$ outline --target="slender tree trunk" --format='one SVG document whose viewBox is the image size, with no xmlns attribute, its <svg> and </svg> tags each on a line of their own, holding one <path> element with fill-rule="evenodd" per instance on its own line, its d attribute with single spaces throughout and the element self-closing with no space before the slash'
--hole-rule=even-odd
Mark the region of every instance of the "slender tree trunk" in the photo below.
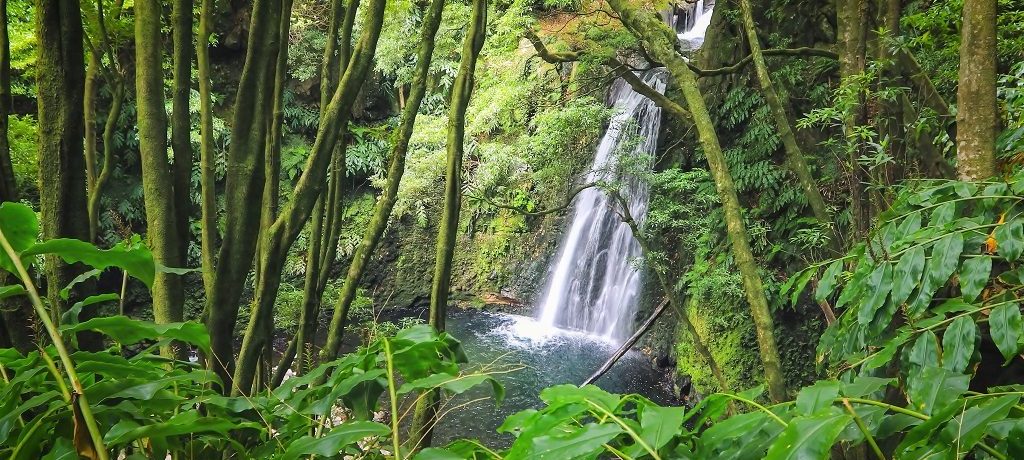
<svg viewBox="0 0 1024 460">
<path fill-rule="evenodd" d="M 76 0 L 35 0 L 37 56 L 36 67 L 39 140 L 39 156 L 40 203 L 42 235 L 43 239 L 68 238 L 88 240 L 89 233 L 83 141 L 84 137 L 84 76 L 83 33 L 80 3 Z M 67 307 L 88 295 L 92 285 L 84 283 L 66 300 L 58 294 L 66 285 L 86 269 L 82 264 L 67 264 L 55 256 L 46 256 L 45 263 L 51 310 L 56 322 Z M 79 348 L 94 350 L 101 348 L 102 342 L 97 334 L 79 334 Z M 82 319 L 86 319 L 95 312 L 91 309 L 83 313 Z"/>
<path fill-rule="evenodd" d="M 171 267 L 180 266 L 179 242 L 186 238 L 178 233 L 174 183 L 167 154 L 167 118 L 164 106 L 164 95 L 161 47 L 161 3 L 157 0 L 137 0 L 135 5 L 136 69 L 136 92 L 142 177 L 148 241 L 156 262 Z M 181 322 L 183 318 L 183 293 L 180 275 L 157 271 L 152 290 L 154 318 L 157 323 Z M 163 351 L 168 354 L 172 349 L 168 348 Z"/>
<path fill-rule="evenodd" d="M 356 296 L 358 285 L 375 250 L 386 228 L 397 199 L 398 190 L 405 167 L 406 156 L 418 112 L 425 94 L 437 31 L 439 27 L 445 0 L 432 0 L 423 20 L 416 68 L 405 108 L 402 112 L 399 126 L 393 135 L 386 183 L 375 205 L 373 214 L 359 244 L 355 250 L 333 313 L 325 346 L 321 352 L 321 362 L 326 362 L 334 359 L 338 356 L 350 307 Z"/>
<path fill-rule="evenodd" d="M 725 215 L 727 233 L 732 244 L 733 257 L 740 272 L 756 331 L 761 359 L 772 400 L 781 401 L 786 399 L 787 393 L 775 338 L 773 322 L 761 279 L 749 243 L 749 238 L 742 216 L 742 209 L 716 133 L 702 95 L 697 87 L 696 78 L 685 62 L 674 50 L 675 34 L 655 15 L 638 12 L 624 0 L 610 0 L 609 5 L 618 13 L 623 24 L 640 40 L 652 57 L 665 65 L 669 70 L 674 86 L 680 89 L 695 123 L 700 141 L 707 159 Z"/>
<path fill-rule="evenodd" d="M 447 155 L 444 208 L 441 217 L 436 245 L 435 265 L 433 274 L 429 318 L 429 323 L 439 332 L 445 330 L 445 320 L 449 296 L 452 266 L 458 232 L 462 193 L 462 165 L 464 153 L 466 111 L 472 95 L 476 62 L 486 37 L 487 27 L 487 0 L 474 0 L 468 29 L 464 39 L 459 70 L 452 88 L 447 134 Z M 408 439 L 414 450 L 430 446 L 440 397 L 439 390 L 431 390 L 418 400 Z"/>
<path fill-rule="evenodd" d="M 269 113 L 272 109 L 272 88 L 279 36 L 276 32 L 280 17 L 282 0 L 254 0 L 246 58 L 236 95 L 232 121 L 231 143 L 229 147 L 224 195 L 225 213 L 224 219 L 225 229 L 216 260 L 209 253 L 203 258 L 215 266 L 207 283 L 206 315 L 213 353 L 207 364 L 223 379 L 225 392 L 232 391 L 231 376 L 234 367 L 233 340 L 240 300 L 245 280 L 252 266 L 258 235 L 252 230 L 259 225 L 264 177 L 264 154 Z M 207 252 L 211 252 L 216 226 L 215 205 L 212 198 L 214 184 L 211 177 L 204 180 L 204 221 Z M 206 41 L 201 41 L 200 85 L 209 85 L 209 57 L 205 49 Z M 204 177 L 212 171 L 210 138 L 204 140 Z M 212 3 L 208 9 L 204 4 L 204 19 L 211 20 Z M 204 130 L 212 136 L 210 120 L 204 120 Z M 204 113 L 208 117 L 212 115 L 208 100 L 204 104 Z M 202 32 L 208 34 L 210 29 L 201 26 Z"/>
<path fill-rule="evenodd" d="M 201 9 L 197 35 L 196 52 L 199 95 L 200 131 L 200 156 L 201 220 L 200 224 L 201 262 L 204 290 L 208 298 L 215 287 L 217 240 L 217 211 L 213 135 L 209 48 L 209 43 L 212 32 L 211 18 L 214 13 L 214 0 L 201 0 Z"/>
<path fill-rule="evenodd" d="M 806 161 L 802 150 L 797 140 L 781 97 L 771 79 L 758 38 L 750 0 L 740 0 L 744 27 L 757 77 L 774 119 L 787 156 L 787 163 L 796 176 L 815 217 L 821 224 L 831 226 L 833 222 L 828 213 L 825 201 Z M 841 249 L 838 232 L 833 231 L 831 239 L 833 249 Z"/>
<path fill-rule="evenodd" d="M 89 195 L 89 206 L 87 210 L 89 223 L 90 241 L 98 244 L 98 237 L 99 217 L 91 206 L 92 196 L 96 194 L 96 184 L 98 176 L 96 169 L 98 165 L 97 152 L 97 125 L 96 121 L 98 84 L 101 63 L 97 53 L 88 53 L 83 96 L 84 124 L 84 158 L 86 170 L 86 188 Z"/>
<path fill-rule="evenodd" d="M 172 7 L 173 77 L 172 110 L 170 123 L 171 133 L 171 146 L 174 154 L 173 175 L 176 229 L 180 242 L 175 262 L 177 267 L 184 267 L 187 263 L 188 246 L 191 239 L 191 227 L 190 222 L 193 212 L 191 185 L 193 161 L 193 151 L 191 141 L 191 110 L 190 105 L 192 58 L 193 52 L 192 38 L 193 22 L 193 0 L 173 0 Z"/>
<path fill-rule="evenodd" d="M 359 43 L 321 122 L 309 159 L 288 203 L 264 236 L 261 248 L 260 275 L 253 302 L 253 312 L 242 343 L 235 375 L 235 392 L 241 392 L 250 387 L 257 357 L 265 342 L 264 331 L 268 321 L 272 321 L 273 306 L 280 283 L 283 264 L 288 249 L 301 232 L 323 188 L 327 170 L 340 133 L 347 129 L 351 106 L 372 65 L 378 39 L 382 28 L 386 0 L 373 0 L 367 9 Z"/>
<path fill-rule="evenodd" d="M 9 115 L 11 111 L 11 79 L 10 75 L 11 65 L 10 42 L 8 27 L 7 0 L 0 0 L 0 202 L 17 202 L 19 198 L 17 184 L 10 155 L 9 134 Z M 0 300 L 0 309 L 2 313 L 0 320 L 4 323 L 0 329 L 0 335 L 6 343 L 2 347 L 14 347 L 23 352 L 31 351 L 33 347 L 30 318 L 32 318 L 31 307 L 21 296 Z M 0 274 L 0 283 L 6 285 L 10 276 Z"/>
<path fill-rule="evenodd" d="M 844 0 L 837 3 L 838 46 L 839 50 L 840 73 L 844 84 L 852 84 L 853 77 L 863 74 L 866 68 L 866 47 L 868 24 L 868 0 Z M 867 123 L 867 114 L 863 91 L 857 91 L 857 99 L 850 108 L 844 123 L 845 136 L 850 144 L 849 159 L 849 184 L 854 235 L 855 239 L 862 237 L 867 231 L 870 224 L 867 208 L 867 198 L 865 189 L 866 175 L 858 160 L 865 152 L 862 140 L 856 137 L 856 128 Z"/>
<path fill-rule="evenodd" d="M 997 0 L 970 0 L 964 2 L 962 36 L 960 51 L 959 81 L 957 97 L 958 104 L 957 121 L 957 167 L 959 179 L 974 181 L 989 179 L 996 175 L 995 142 L 999 122 L 996 101 L 997 60 L 996 53 L 996 39 Z"/>
</svg>

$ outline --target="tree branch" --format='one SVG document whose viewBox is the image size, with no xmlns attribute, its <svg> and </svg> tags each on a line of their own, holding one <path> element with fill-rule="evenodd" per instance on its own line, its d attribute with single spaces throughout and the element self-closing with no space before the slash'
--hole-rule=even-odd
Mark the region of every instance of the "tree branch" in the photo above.
<svg viewBox="0 0 1024 460">
<path fill-rule="evenodd" d="M 766 49 L 761 52 L 766 56 L 810 56 L 825 57 L 833 59 L 838 59 L 838 54 L 832 51 L 824 49 L 811 47 L 800 47 L 802 48 L 784 49 Z M 732 65 L 715 69 L 710 69 L 706 70 L 698 68 L 691 63 L 687 63 L 688 67 L 692 70 L 700 77 L 705 77 L 716 76 L 725 74 L 734 73 L 740 70 L 752 61 L 752 55 L 748 55 Z"/>
<path fill-rule="evenodd" d="M 470 194 L 464 194 L 465 197 L 480 201 L 497 208 L 510 210 L 525 216 L 536 217 L 563 211 L 570 207 L 573 204 L 574 198 L 585 190 L 600 185 L 596 182 L 591 182 L 573 190 L 563 205 L 556 207 L 534 212 L 525 211 L 522 207 L 498 203 L 486 197 Z"/>
</svg>

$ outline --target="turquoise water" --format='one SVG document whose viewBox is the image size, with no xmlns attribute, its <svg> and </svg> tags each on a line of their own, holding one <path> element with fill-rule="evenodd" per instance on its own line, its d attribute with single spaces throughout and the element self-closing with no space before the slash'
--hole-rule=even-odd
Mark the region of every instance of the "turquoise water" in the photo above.
<svg viewBox="0 0 1024 460">
<path fill-rule="evenodd" d="M 472 370 L 484 369 L 497 373 L 496 377 L 505 386 L 506 399 L 496 408 L 489 385 L 475 388 L 446 402 L 439 412 L 442 418 L 435 432 L 434 445 L 442 445 L 454 439 L 469 437 L 479 439 L 492 446 L 505 446 L 512 442 L 512 436 L 495 432 L 506 417 L 521 410 L 540 407 L 542 403 L 537 396 L 543 388 L 564 383 L 579 384 L 603 364 L 618 349 L 618 344 L 576 332 L 550 328 L 542 325 L 532 318 L 514 315 L 470 310 L 452 311 L 446 322 L 448 331 L 462 342 L 470 362 L 465 368 Z M 609 392 L 642 394 L 660 404 L 674 404 L 669 392 L 661 382 L 662 376 L 651 364 L 649 359 L 634 351 L 623 356 L 615 366 L 596 383 Z"/>
</svg>

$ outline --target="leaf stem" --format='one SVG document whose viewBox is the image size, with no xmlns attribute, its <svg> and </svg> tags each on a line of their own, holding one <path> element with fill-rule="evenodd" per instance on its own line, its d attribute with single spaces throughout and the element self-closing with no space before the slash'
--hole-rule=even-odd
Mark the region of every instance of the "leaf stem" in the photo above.
<svg viewBox="0 0 1024 460">
<path fill-rule="evenodd" d="M 103 436 L 89 405 L 82 386 L 69 353 L 59 332 L 46 310 L 36 288 L 33 283 L 17 252 L 12 247 L 1 229 L 0 232 L 0 245 L 12 261 L 18 276 L 24 284 L 36 313 L 42 322 L 61 360 L 77 398 L 72 404 L 78 405 L 96 450 L 99 460 L 109 460 L 109 455 L 103 442 Z"/>
<path fill-rule="evenodd" d="M 754 401 L 735 394 L 726 393 L 722 393 L 723 395 L 747 404 L 760 410 L 766 413 L 770 417 L 784 427 L 788 427 L 790 425 L 777 415 L 769 410 L 768 408 Z"/>
<path fill-rule="evenodd" d="M 846 409 L 851 415 L 860 431 L 864 434 L 867 442 L 877 457 L 881 460 L 886 460 L 885 456 L 863 421 L 853 408 L 848 399 L 844 398 L 843 397 L 842 402 Z"/>
<path fill-rule="evenodd" d="M 402 460 L 400 448 L 398 419 L 397 414 L 398 414 L 397 393 L 394 374 L 394 367 L 390 341 L 385 336 L 383 343 L 386 361 L 388 387 L 391 412 L 392 438 L 395 460 Z"/>
</svg>

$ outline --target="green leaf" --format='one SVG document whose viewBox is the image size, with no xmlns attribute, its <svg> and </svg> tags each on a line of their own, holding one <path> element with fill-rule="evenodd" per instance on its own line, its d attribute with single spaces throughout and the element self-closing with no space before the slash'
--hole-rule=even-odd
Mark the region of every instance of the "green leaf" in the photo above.
<svg viewBox="0 0 1024 460">
<path fill-rule="evenodd" d="M 812 385 L 801 389 L 796 399 L 796 406 L 798 411 L 805 415 L 814 414 L 823 408 L 830 407 L 839 393 L 841 385 L 837 380 L 822 380 L 816 382 Z"/>
<path fill-rule="evenodd" d="M 26 249 L 34 244 L 39 234 L 39 225 L 37 216 L 31 208 L 23 204 L 12 202 L 5 202 L 0 205 L 0 228 L 14 251 L 20 254 Z M 0 268 L 12 273 L 16 272 L 13 263 L 5 251 L 0 250 Z M 23 254 L 22 261 L 26 260 Z"/>
<path fill-rule="evenodd" d="M 74 332 L 94 330 L 109 336 L 116 341 L 122 344 L 133 344 L 144 340 L 171 339 L 190 343 L 197 346 L 204 351 L 210 351 L 210 338 L 204 325 L 194 322 L 159 324 L 143 321 L 133 320 L 124 316 L 96 317 L 85 322 L 60 328 L 65 332 Z"/>
<path fill-rule="evenodd" d="M 843 396 L 854 398 L 859 398 L 867 396 L 879 391 L 892 383 L 895 380 L 891 378 L 883 378 L 867 376 L 858 376 L 853 381 L 842 386 L 842 392 Z"/>
<path fill-rule="evenodd" d="M 914 410 L 930 415 L 934 412 L 942 409 L 952 402 L 954 402 L 967 391 L 970 381 L 970 376 L 956 373 L 944 368 L 930 366 L 926 366 L 908 376 L 907 394 L 910 400 Z"/>
<path fill-rule="evenodd" d="M 1007 363 L 1015 357 L 1020 351 L 1020 342 L 1022 327 L 1022 319 L 1019 305 L 1016 303 L 1010 303 L 1001 305 L 993 309 L 989 317 L 989 322 L 990 332 L 994 342 Z"/>
<path fill-rule="evenodd" d="M 828 459 L 828 453 L 840 433 L 852 419 L 849 415 L 830 413 L 793 419 L 778 439 L 772 444 L 767 453 L 766 460 Z"/>
<path fill-rule="evenodd" d="M 70 326 L 78 323 L 79 316 L 83 308 L 103 302 L 114 301 L 118 300 L 119 296 L 117 294 L 109 293 L 107 294 L 103 294 L 90 296 L 83 300 L 75 303 L 71 308 L 64 312 L 61 316 L 61 325 L 66 326 Z"/>
<path fill-rule="evenodd" d="M 939 434 L 939 439 L 943 444 L 954 446 L 958 453 L 968 453 L 981 440 L 989 426 L 994 422 L 1006 418 L 1010 411 L 1019 400 L 1020 395 L 1011 395 L 986 400 L 984 403 L 968 409 L 952 419 L 942 430 Z"/>
<path fill-rule="evenodd" d="M 123 420 L 114 425 L 104 436 L 105 443 L 109 445 L 118 445 L 125 444 L 140 438 L 164 438 L 194 433 L 211 432 L 226 436 L 230 430 L 246 427 L 259 427 L 257 423 L 236 423 L 224 418 L 202 416 L 196 411 L 189 411 L 176 414 L 166 421 L 141 426 L 131 420 Z"/>
<path fill-rule="evenodd" d="M 815 272 L 814 270 L 804 270 L 797 278 L 790 294 L 790 304 L 795 305 L 798 303 L 800 295 L 803 291 Z"/>
<path fill-rule="evenodd" d="M 412 391 L 420 389 L 426 389 L 441 388 L 455 394 L 460 394 L 476 386 L 486 382 L 491 384 L 496 400 L 500 402 L 504 397 L 504 388 L 500 383 L 490 375 L 480 373 L 476 374 L 458 375 L 442 374 L 436 374 L 404 384 L 398 389 L 398 394 L 405 394 Z"/>
<path fill-rule="evenodd" d="M 589 423 L 567 434 L 561 434 L 540 436 L 534 439 L 532 445 L 532 454 L 530 458 L 538 460 L 565 460 L 590 455 L 599 450 L 601 446 L 623 432 L 622 428 L 616 424 L 601 424 Z"/>
<path fill-rule="evenodd" d="M 876 311 L 883 306 L 892 286 L 892 265 L 888 263 L 882 263 L 874 269 L 867 281 L 867 286 L 868 290 L 867 297 L 860 307 L 857 318 L 859 323 L 865 325 L 869 324 L 874 318 Z"/>
<path fill-rule="evenodd" d="M 900 259 L 895 268 L 892 281 L 892 302 L 897 305 L 903 304 L 909 297 L 914 288 L 921 282 L 921 278 L 924 271 L 925 261 L 925 252 L 924 248 L 920 246 L 916 246 L 905 253 Z"/>
<path fill-rule="evenodd" d="M 962 264 L 960 275 L 960 286 L 963 299 L 968 302 L 972 302 L 978 298 L 984 288 L 988 283 L 992 267 L 992 258 L 987 256 L 980 256 L 968 258 Z"/>
<path fill-rule="evenodd" d="M 55 440 L 53 448 L 43 457 L 43 460 L 78 460 L 79 457 L 71 441 L 63 437 L 59 437 Z"/>
<path fill-rule="evenodd" d="M 956 269 L 959 264 L 959 258 L 963 248 L 963 235 L 959 232 L 949 234 L 944 237 L 935 244 L 932 250 L 931 257 L 927 265 L 926 275 L 929 280 L 928 284 L 936 289 L 945 285 Z"/>
<path fill-rule="evenodd" d="M 335 427 L 322 437 L 316 438 L 306 435 L 289 444 L 281 460 L 294 460 L 306 455 L 317 455 L 325 457 L 335 457 L 346 447 L 366 438 L 384 436 L 390 433 L 390 429 L 386 426 L 379 423 L 364 421 L 349 421 Z"/>
<path fill-rule="evenodd" d="M 614 412 L 619 403 L 620 399 L 619 395 L 612 394 L 594 385 L 587 385 L 580 387 L 570 384 L 565 384 L 546 388 L 540 392 L 540 396 L 542 400 L 552 407 L 569 404 L 591 402 L 610 412 Z"/>
<path fill-rule="evenodd" d="M 1007 260 L 1012 262 L 1017 260 L 1024 251 L 1024 220 L 1019 218 L 1015 218 L 997 227 L 994 233 L 994 237 L 996 241 L 997 252 Z"/>
<path fill-rule="evenodd" d="M 1024 420 L 1019 420 L 1009 432 L 1007 437 L 1009 458 L 1024 458 Z"/>
<path fill-rule="evenodd" d="M 932 331 L 924 331 L 914 343 L 909 352 L 908 361 L 912 364 L 921 367 L 936 367 L 940 365 L 939 361 L 938 338 Z"/>
<path fill-rule="evenodd" d="M 11 297 L 21 295 L 27 294 L 27 292 L 22 285 L 9 285 L 0 287 L 0 300 Z"/>
<path fill-rule="evenodd" d="M 947 201 L 936 207 L 932 212 L 930 218 L 929 225 L 937 227 L 941 227 L 950 222 L 952 222 L 956 211 L 956 202 L 952 201 Z"/>
<path fill-rule="evenodd" d="M 103 270 L 109 267 L 116 267 L 126 271 L 130 275 L 144 282 L 148 287 L 152 287 L 156 269 L 152 253 L 144 246 L 138 243 L 131 244 L 124 242 L 106 250 L 100 249 L 89 243 L 74 239 L 66 239 L 62 238 L 49 240 L 32 246 L 23 252 L 23 256 L 50 254 L 59 256 L 68 263 L 80 262 L 99 270 Z"/>
<path fill-rule="evenodd" d="M 649 405 L 643 407 L 640 417 L 641 431 L 640 436 L 652 449 L 657 450 L 661 448 L 680 432 L 683 423 L 687 416 L 686 409 L 682 407 L 663 407 L 655 405 Z"/>
<path fill-rule="evenodd" d="M 842 273 L 843 269 L 843 260 L 839 259 L 831 263 L 823 273 L 815 291 L 815 300 L 819 302 L 823 301 L 833 293 L 838 283 L 839 277 Z"/>
<path fill-rule="evenodd" d="M 943 348 L 943 367 L 954 372 L 963 372 L 967 367 L 975 350 L 977 334 L 977 326 L 969 316 L 961 316 L 952 322 L 944 333 L 942 342 Z"/>
<path fill-rule="evenodd" d="M 1024 220 L 1019 218 L 1015 218 L 997 227 L 994 233 L 994 237 L 996 241 L 997 252 L 1007 260 L 1012 262 L 1017 260 L 1024 251 Z"/>
</svg>

